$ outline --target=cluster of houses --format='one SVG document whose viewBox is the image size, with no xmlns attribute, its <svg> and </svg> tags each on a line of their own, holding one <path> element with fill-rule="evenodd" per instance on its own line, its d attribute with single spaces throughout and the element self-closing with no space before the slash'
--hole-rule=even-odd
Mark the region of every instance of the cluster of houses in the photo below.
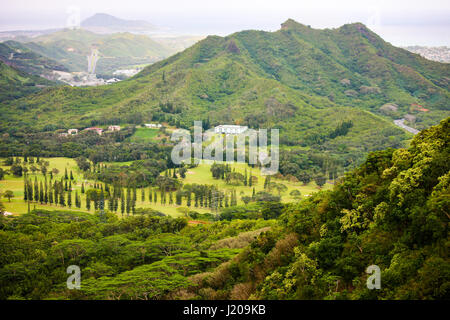
<svg viewBox="0 0 450 320">
<path fill-rule="evenodd" d="M 83 129 L 83 131 L 92 131 L 98 134 L 98 135 L 102 135 L 104 131 L 104 129 L 96 127 L 91 127 Z M 79 131 L 78 129 L 70 129 L 66 132 L 62 133 L 60 133 L 60 136 L 66 137 L 70 135 L 76 135 L 80 132 Z M 108 128 L 107 132 L 121 131 L 121 127 L 117 125 L 110 125 Z"/>
<path fill-rule="evenodd" d="M 219 125 L 214 128 L 214 132 L 217 134 L 240 134 L 245 132 L 248 130 L 248 126 L 233 125 Z M 93 131 L 99 135 L 103 135 L 104 129 L 96 127 L 89 127 L 82 130 L 85 131 Z M 72 135 L 77 135 L 80 131 L 77 129 L 69 129 L 68 131 L 60 134 L 60 136 L 66 137 Z M 156 123 L 149 123 L 143 125 L 147 128 L 158 129 L 162 127 L 162 124 Z M 121 127 L 117 125 L 109 125 L 107 131 L 108 132 L 120 131 Z"/>
</svg>

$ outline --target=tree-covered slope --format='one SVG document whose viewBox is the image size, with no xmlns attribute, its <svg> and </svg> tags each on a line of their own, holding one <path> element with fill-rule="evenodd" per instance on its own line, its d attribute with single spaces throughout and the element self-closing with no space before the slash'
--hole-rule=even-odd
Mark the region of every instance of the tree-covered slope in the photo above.
<svg viewBox="0 0 450 320">
<path fill-rule="evenodd" d="M 62 71 L 69 71 L 63 65 L 49 58 L 43 56 L 29 49 L 22 43 L 14 41 L 7 41 L 0 44 L 0 60 L 10 66 L 29 74 L 46 77 L 51 77 L 53 70 Z"/>
<path fill-rule="evenodd" d="M 113 213 L 97 214 L 37 210 L 18 216 L 0 217 L 0 299 L 253 299 L 449 299 L 450 269 L 448 243 L 450 172 L 450 117 L 439 125 L 423 131 L 414 138 L 409 149 L 389 149 L 371 153 L 363 164 L 343 177 L 332 190 L 317 193 L 297 203 L 285 204 L 275 201 L 262 202 L 259 206 L 228 207 L 217 218 L 225 220 L 188 224 L 186 219 L 166 217 L 152 210 L 137 209 L 135 215 L 119 218 Z M 65 285 L 67 278 L 66 268 L 75 264 L 83 270 L 81 290 L 68 290 Z M 367 266 L 377 265 L 381 272 L 381 289 L 369 290 L 366 285 Z"/>
<path fill-rule="evenodd" d="M 409 149 L 385 150 L 371 153 L 362 165 L 348 174 L 330 191 L 318 193 L 298 203 L 285 206 L 273 206 L 273 214 L 280 214 L 279 227 L 262 234 L 233 260 L 218 267 L 215 271 L 201 274 L 192 278 L 193 284 L 177 294 L 195 299 L 448 299 L 450 278 L 449 240 L 450 168 L 448 161 L 450 154 L 450 118 L 446 118 L 439 125 L 423 131 L 414 138 Z M 381 271 L 381 289 L 369 290 L 366 285 L 367 278 L 366 267 L 377 265 Z"/>
<path fill-rule="evenodd" d="M 38 76 L 28 74 L 24 72 L 15 69 L 7 65 L 0 60 L 0 104 L 4 105 L 10 100 L 17 99 L 39 91 L 45 87 L 53 86 L 56 84 L 53 82 L 45 79 Z M 4 119 L 2 114 L 2 123 Z"/>
</svg>

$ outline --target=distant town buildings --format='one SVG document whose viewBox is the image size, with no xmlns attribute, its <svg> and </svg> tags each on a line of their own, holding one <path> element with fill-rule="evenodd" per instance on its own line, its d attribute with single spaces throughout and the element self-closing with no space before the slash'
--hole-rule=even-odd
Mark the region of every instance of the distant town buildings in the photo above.
<svg viewBox="0 0 450 320">
<path fill-rule="evenodd" d="M 78 129 L 70 129 L 66 132 L 59 133 L 59 136 L 64 137 L 70 136 L 72 135 L 76 135 L 80 132 L 79 131 Z M 98 135 L 102 135 L 104 130 L 102 128 L 94 127 L 88 127 L 90 128 L 86 128 L 82 131 L 92 131 L 98 134 Z M 112 125 L 108 126 L 108 132 L 113 132 L 122 130 L 121 129 L 121 127 L 117 125 Z"/>
<path fill-rule="evenodd" d="M 434 47 L 413 46 L 409 46 L 407 47 L 403 47 L 403 49 L 405 49 L 409 51 L 420 55 L 425 58 L 429 60 L 432 60 L 444 63 L 449 63 L 450 61 L 450 48 L 446 46 Z"/>
<path fill-rule="evenodd" d="M 215 133 L 226 134 L 239 134 L 243 133 L 248 130 L 248 127 L 246 126 L 232 125 L 219 125 L 214 128 Z"/>
</svg>

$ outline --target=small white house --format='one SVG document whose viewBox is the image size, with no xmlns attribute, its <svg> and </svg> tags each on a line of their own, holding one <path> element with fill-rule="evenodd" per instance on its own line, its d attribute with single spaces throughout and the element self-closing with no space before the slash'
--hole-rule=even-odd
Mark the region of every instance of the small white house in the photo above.
<svg viewBox="0 0 450 320">
<path fill-rule="evenodd" d="M 108 131 L 120 131 L 121 129 L 121 127 L 117 125 L 112 125 L 108 127 Z"/>
<path fill-rule="evenodd" d="M 232 125 L 220 125 L 215 127 L 215 133 L 222 134 L 239 134 L 243 133 L 248 130 L 248 127 L 246 126 Z"/>
<path fill-rule="evenodd" d="M 145 124 L 145 127 L 150 128 L 160 128 L 163 126 L 160 124 L 155 124 L 151 123 L 149 124 Z"/>
<path fill-rule="evenodd" d="M 69 129 L 68 131 L 68 135 L 74 135 L 78 134 L 78 129 Z"/>
</svg>

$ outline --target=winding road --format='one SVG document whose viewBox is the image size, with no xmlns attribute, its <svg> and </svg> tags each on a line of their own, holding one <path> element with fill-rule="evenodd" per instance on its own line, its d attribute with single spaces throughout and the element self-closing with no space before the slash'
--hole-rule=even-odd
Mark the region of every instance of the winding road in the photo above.
<svg viewBox="0 0 450 320">
<path fill-rule="evenodd" d="M 420 132 L 419 130 L 415 129 L 404 124 L 405 119 L 403 118 L 401 119 L 394 120 L 394 124 L 402 128 L 411 133 L 416 134 Z"/>
</svg>

